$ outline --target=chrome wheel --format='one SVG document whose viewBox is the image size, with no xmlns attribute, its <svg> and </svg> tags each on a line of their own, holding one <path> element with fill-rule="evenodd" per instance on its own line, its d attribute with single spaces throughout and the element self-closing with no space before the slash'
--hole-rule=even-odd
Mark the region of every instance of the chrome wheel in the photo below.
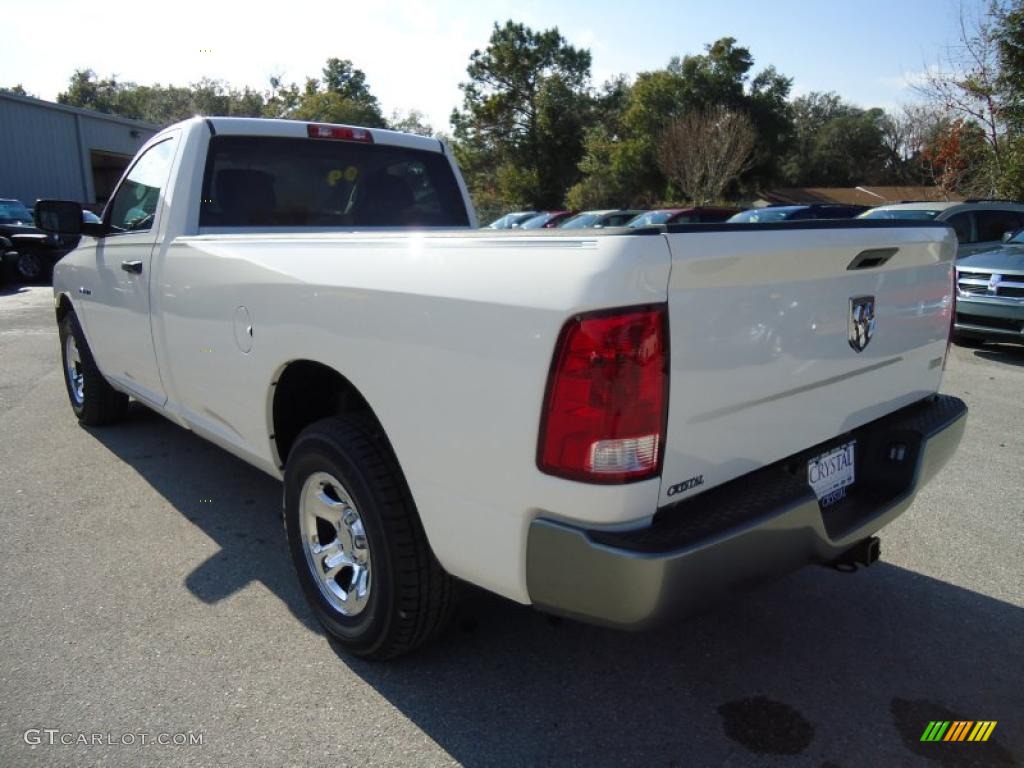
<svg viewBox="0 0 1024 768">
<path fill-rule="evenodd" d="M 356 616 L 365 608 L 371 588 L 371 562 L 369 545 L 361 517 L 348 492 L 338 480 L 326 472 L 316 472 L 306 479 L 300 495 L 300 532 L 306 562 L 323 596 L 332 607 L 345 616 Z"/>
<path fill-rule="evenodd" d="M 81 406 L 84 402 L 84 377 L 81 358 L 74 336 L 69 333 L 65 342 L 65 368 L 69 391 L 77 406 Z"/>
</svg>

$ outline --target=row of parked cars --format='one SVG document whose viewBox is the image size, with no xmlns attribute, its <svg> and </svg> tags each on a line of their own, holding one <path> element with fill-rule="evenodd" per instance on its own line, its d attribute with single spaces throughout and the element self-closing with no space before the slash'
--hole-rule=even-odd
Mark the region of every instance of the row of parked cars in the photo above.
<svg viewBox="0 0 1024 768">
<path fill-rule="evenodd" d="M 998 200 L 969 200 L 962 202 L 907 202 L 870 208 L 850 205 L 802 205 L 774 206 L 744 210 L 724 207 L 700 207 L 647 210 L 598 210 L 575 213 L 568 211 L 519 211 L 507 214 L 487 226 L 492 229 L 507 229 L 639 227 L 673 224 L 721 222 L 747 224 L 820 219 L 846 219 L 935 221 L 953 227 L 959 242 L 956 267 L 956 310 L 953 339 L 960 345 L 976 346 L 989 342 L 1024 342 L 1024 203 Z"/>
<path fill-rule="evenodd" d="M 866 206 L 832 204 L 782 205 L 743 210 L 729 207 L 697 207 L 644 210 L 627 209 L 586 211 L 578 213 L 567 211 L 516 211 L 505 215 L 486 226 L 492 229 L 509 229 L 638 227 L 655 225 L 717 222 L 755 224 L 801 220 L 846 219 L 932 220 L 953 226 L 960 243 L 959 258 L 997 247 L 1007 233 L 1012 233 L 1024 227 L 1024 203 L 994 200 L 968 200 L 963 202 L 907 202 L 870 208 Z"/>
<path fill-rule="evenodd" d="M 517 211 L 506 214 L 486 226 L 491 229 L 600 228 L 624 226 L 639 227 L 674 224 L 713 223 L 759 223 L 802 220 L 852 218 L 869 210 L 866 206 L 829 204 L 774 206 L 744 210 L 736 207 L 704 206 L 647 210 L 641 209 L 616 209 L 594 210 L 575 213 L 567 210 L 551 211 Z"/>
<path fill-rule="evenodd" d="M 563 228 L 567 229 L 588 228 L 601 228 L 625 226 L 637 227 L 666 224 L 723 222 L 742 211 L 738 208 L 722 207 L 689 207 L 651 210 L 635 209 L 610 209 L 575 212 L 566 210 L 550 211 L 517 211 L 505 214 L 485 227 L 492 229 L 524 229 Z"/>
</svg>

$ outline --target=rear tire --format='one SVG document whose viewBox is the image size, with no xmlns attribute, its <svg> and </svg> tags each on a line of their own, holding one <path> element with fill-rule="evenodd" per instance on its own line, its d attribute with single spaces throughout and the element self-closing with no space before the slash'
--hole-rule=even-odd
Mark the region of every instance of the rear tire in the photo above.
<svg viewBox="0 0 1024 768">
<path fill-rule="evenodd" d="M 319 621 L 347 652 L 369 659 L 388 659 L 410 652 L 441 632 L 453 610 L 453 580 L 442 568 L 430 548 L 411 494 L 385 435 L 373 419 L 359 415 L 322 419 L 302 431 L 289 454 L 285 476 L 284 515 L 290 551 L 303 592 Z"/>
<path fill-rule="evenodd" d="M 59 323 L 59 334 L 65 383 L 71 406 L 80 423 L 89 426 L 100 426 L 121 420 L 127 414 L 128 396 L 113 389 L 100 372 L 94 360 L 74 311 L 69 311 Z"/>
</svg>

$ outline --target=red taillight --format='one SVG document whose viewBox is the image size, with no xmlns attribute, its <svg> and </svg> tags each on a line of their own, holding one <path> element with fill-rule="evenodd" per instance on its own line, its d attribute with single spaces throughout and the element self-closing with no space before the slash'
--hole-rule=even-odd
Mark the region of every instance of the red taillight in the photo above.
<svg viewBox="0 0 1024 768">
<path fill-rule="evenodd" d="M 307 133 L 310 138 L 332 139 L 368 143 L 374 143 L 372 134 L 368 129 L 325 124 L 307 124 Z"/>
<path fill-rule="evenodd" d="M 577 316 L 564 325 L 555 352 L 542 416 L 538 454 L 538 467 L 548 474 L 595 483 L 622 483 L 654 476 L 660 472 L 667 412 L 668 374 L 668 340 L 666 307 L 658 306 L 625 309 Z"/>
</svg>

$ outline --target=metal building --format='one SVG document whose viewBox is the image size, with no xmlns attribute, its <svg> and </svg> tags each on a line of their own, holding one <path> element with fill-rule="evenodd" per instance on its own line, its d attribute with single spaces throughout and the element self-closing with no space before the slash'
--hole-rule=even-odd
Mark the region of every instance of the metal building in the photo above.
<svg viewBox="0 0 1024 768">
<path fill-rule="evenodd" d="M 155 125 L 0 91 L 0 198 L 17 198 L 30 206 L 37 198 L 55 198 L 75 200 L 92 207 L 105 204 L 125 168 L 141 145 L 160 129 Z"/>
</svg>

